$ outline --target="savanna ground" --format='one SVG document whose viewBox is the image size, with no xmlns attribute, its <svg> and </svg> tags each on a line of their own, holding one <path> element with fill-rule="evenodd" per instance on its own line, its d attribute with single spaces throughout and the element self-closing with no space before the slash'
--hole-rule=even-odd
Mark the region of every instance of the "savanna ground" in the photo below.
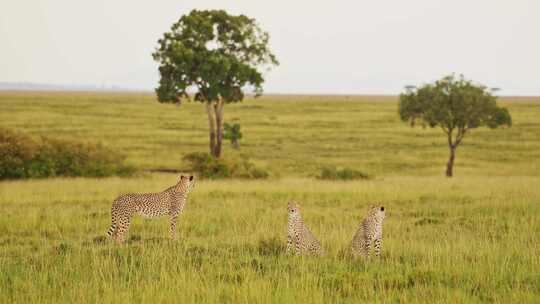
<svg viewBox="0 0 540 304">
<path fill-rule="evenodd" d="M 131 225 L 127 244 L 120 246 L 103 237 L 110 224 L 110 203 L 122 192 L 158 192 L 177 181 L 175 174 L 142 173 L 131 178 L 64 178 L 0 182 L 0 302 L 61 302 L 280 303 L 439 302 L 454 303 L 485 302 L 508 303 L 540 302 L 540 98 L 505 98 L 500 101 L 511 110 L 514 127 L 500 130 L 477 129 L 468 135 L 458 150 L 454 179 L 443 177 L 448 150 L 441 130 L 412 128 L 398 120 L 396 97 L 342 96 L 269 96 L 225 107 L 225 120 L 241 122 L 243 135 L 240 152 L 225 146 L 225 156 L 247 157 L 271 173 L 269 180 L 198 180 L 178 225 L 178 242 L 167 240 L 167 219 L 145 220 L 138 218 Z M 201 104 L 184 104 L 180 107 L 158 104 L 151 94 L 32 93 L 0 92 L 0 125 L 30 134 L 99 142 L 127 154 L 127 161 L 141 169 L 186 168 L 181 159 L 185 153 L 208 150 L 206 114 Z M 355 260 L 343 255 L 368 205 L 379 201 L 387 208 L 382 257 L 371 261 Z M 290 199 L 300 200 L 304 219 L 329 253 L 325 258 L 288 257 L 283 254 L 287 222 L 286 202 Z M 348 182 L 318 180 L 314 178 L 326 164 L 354 168 L 375 176 L 372 180 Z"/>
</svg>

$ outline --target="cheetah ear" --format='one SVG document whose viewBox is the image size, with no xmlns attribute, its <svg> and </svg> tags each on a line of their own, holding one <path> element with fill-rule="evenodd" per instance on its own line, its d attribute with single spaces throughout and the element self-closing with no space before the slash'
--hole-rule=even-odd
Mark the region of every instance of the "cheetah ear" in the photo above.
<svg viewBox="0 0 540 304">
<path fill-rule="evenodd" d="M 182 174 L 180 177 L 180 180 L 183 180 L 184 178 L 184 176 Z"/>
</svg>

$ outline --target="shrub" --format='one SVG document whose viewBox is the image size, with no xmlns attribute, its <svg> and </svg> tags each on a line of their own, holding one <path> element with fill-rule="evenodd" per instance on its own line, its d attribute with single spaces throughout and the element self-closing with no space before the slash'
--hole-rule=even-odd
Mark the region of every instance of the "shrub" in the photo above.
<svg viewBox="0 0 540 304">
<path fill-rule="evenodd" d="M 183 159 L 191 164 L 191 169 L 199 174 L 200 177 L 213 179 L 222 178 L 238 178 L 261 179 L 266 178 L 270 175 L 262 169 L 258 168 L 247 159 L 236 159 L 232 158 L 226 159 L 221 158 L 217 159 L 207 153 L 199 152 L 193 152 L 195 153 L 190 153 L 184 156 Z"/>
<path fill-rule="evenodd" d="M 369 179 L 372 177 L 367 174 L 357 170 L 349 168 L 344 168 L 340 169 L 335 167 L 323 167 L 319 176 L 318 177 L 319 179 L 328 180 L 352 180 L 365 179 Z"/>
<path fill-rule="evenodd" d="M 0 179 L 35 178 L 62 176 L 81 176 L 100 177 L 114 175 L 128 175 L 134 172 L 134 168 L 124 164 L 124 157 L 98 144 L 86 144 L 65 140 L 54 139 L 43 137 L 39 140 L 35 140 L 28 136 L 8 130 L 0 128 Z"/>
<path fill-rule="evenodd" d="M 223 137 L 224 139 L 228 139 L 230 140 L 233 147 L 233 148 L 238 149 L 240 148 L 239 144 L 239 140 L 241 139 L 243 135 L 239 128 L 241 128 L 240 124 L 236 123 L 232 124 L 226 123 L 224 125 L 224 131 Z"/>
<path fill-rule="evenodd" d="M 199 152 L 193 152 L 195 153 L 190 153 L 184 156 L 182 160 L 189 162 L 193 171 L 198 173 L 200 177 L 205 178 L 221 178 L 230 177 L 231 174 L 229 168 L 224 164 L 207 153 Z"/>
<path fill-rule="evenodd" d="M 28 177 L 32 161 L 37 154 L 39 149 L 39 146 L 37 142 L 28 137 L 20 135 L 5 129 L 0 129 L 0 178 L 19 178 Z"/>
</svg>

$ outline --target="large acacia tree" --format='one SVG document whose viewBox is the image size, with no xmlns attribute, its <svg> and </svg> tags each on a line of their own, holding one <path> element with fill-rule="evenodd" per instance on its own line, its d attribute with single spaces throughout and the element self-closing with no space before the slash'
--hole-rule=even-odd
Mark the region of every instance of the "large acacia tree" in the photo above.
<svg viewBox="0 0 540 304">
<path fill-rule="evenodd" d="M 450 154 L 446 170 L 446 177 L 453 177 L 453 167 L 457 148 L 465 136 L 472 129 L 485 126 L 493 129 L 502 126 L 511 126 L 512 121 L 508 109 L 496 105 L 496 99 L 491 90 L 482 85 L 478 85 L 462 76 L 458 77 L 451 75 L 443 78 L 432 84 L 427 84 L 419 87 L 411 86 L 407 87 L 405 92 L 400 95 L 399 108 L 399 113 L 401 120 L 410 122 L 413 127 L 416 121 L 420 121 L 423 126 L 440 127 L 446 136 Z"/>
<path fill-rule="evenodd" d="M 276 58 L 269 48 L 269 34 L 261 29 L 254 19 L 241 15 L 230 15 L 222 10 L 195 10 L 181 17 L 179 21 L 173 24 L 170 31 L 165 33 L 158 41 L 159 45 L 152 57 L 159 63 L 160 82 L 156 92 L 159 102 L 180 104 L 182 100 L 193 100 L 205 104 L 208 117 L 210 144 L 210 153 L 215 157 L 220 157 L 223 135 L 223 113 L 225 104 L 243 101 L 245 88 L 251 88 L 257 97 L 261 94 L 264 81 L 262 69 L 279 64 Z"/>
</svg>

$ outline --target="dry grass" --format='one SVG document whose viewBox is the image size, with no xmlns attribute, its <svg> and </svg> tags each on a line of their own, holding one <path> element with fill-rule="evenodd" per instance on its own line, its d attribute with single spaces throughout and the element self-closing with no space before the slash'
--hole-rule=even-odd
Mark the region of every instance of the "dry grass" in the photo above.
<svg viewBox="0 0 540 304">
<path fill-rule="evenodd" d="M 394 98 L 350 97 L 271 97 L 226 108 L 228 119 L 239 117 L 245 136 L 241 151 L 272 171 L 274 177 L 265 181 L 199 181 L 178 224 L 178 242 L 167 240 L 167 220 L 134 220 L 126 246 L 118 246 L 103 236 L 110 225 L 110 203 L 120 193 L 158 191 L 175 182 L 177 176 L 168 174 L 146 174 L 130 178 L 32 180 L 0 183 L 0 302 L 112 302 L 231 303 L 376 303 L 468 303 L 480 302 L 513 303 L 536 302 L 540 297 L 540 247 L 540 190 L 539 186 L 540 104 L 533 100 L 520 101 L 506 100 L 515 121 L 513 128 L 505 130 L 475 130 L 458 152 L 456 178 L 442 178 L 447 151 L 438 130 L 411 129 L 398 122 Z M 0 124 L 32 133 L 97 140 L 126 151 L 131 162 L 141 168 L 183 165 L 177 162 L 185 152 L 206 150 L 206 132 L 203 108 L 198 105 L 184 105 L 179 109 L 158 104 L 147 95 L 48 94 L 5 94 L 0 97 Z M 368 262 L 341 257 L 369 204 L 381 201 L 387 209 L 382 259 Z M 293 198 L 302 202 L 302 215 L 330 254 L 323 258 L 284 257 L 286 201 Z M 313 179 L 322 164 L 349 166 L 375 174 L 375 180 L 350 182 L 332 182 Z"/>
</svg>

